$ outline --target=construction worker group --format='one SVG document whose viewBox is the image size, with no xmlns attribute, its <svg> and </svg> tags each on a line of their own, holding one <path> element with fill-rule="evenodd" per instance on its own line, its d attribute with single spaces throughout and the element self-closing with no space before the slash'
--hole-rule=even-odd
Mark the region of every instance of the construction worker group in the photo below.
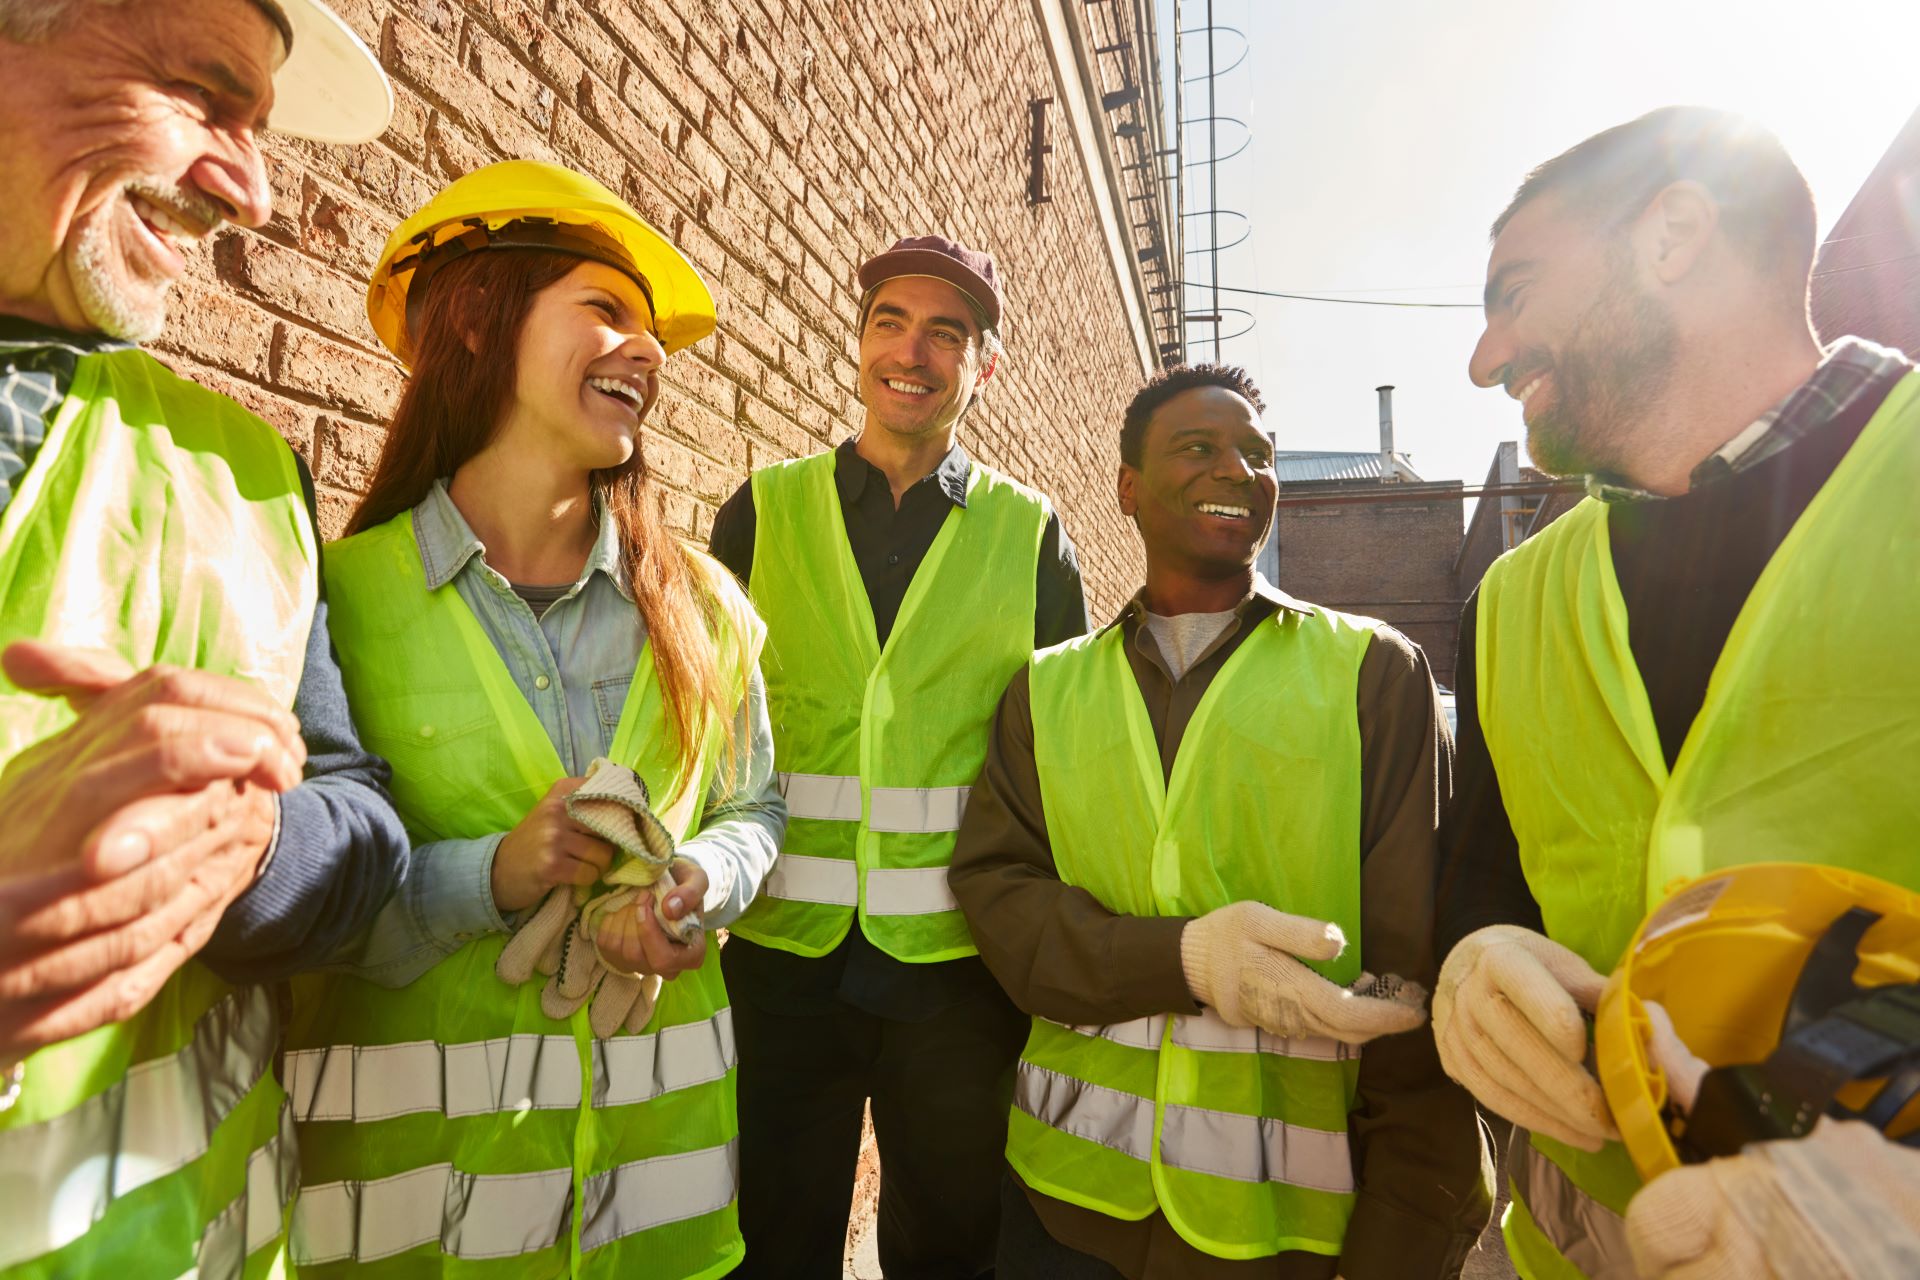
<svg viewBox="0 0 1920 1280">
<path fill-rule="evenodd" d="M 1901 353 L 1809 328 L 1812 198 L 1777 139 L 1728 112 L 1668 107 L 1594 136 L 1534 169 L 1494 224 L 1474 382 L 1518 399 L 1533 460 L 1591 496 L 1494 564 L 1462 616 L 1456 737 L 1422 651 L 1388 625 L 1292 597 L 1253 569 L 1276 512 L 1276 472 L 1259 389 L 1238 367 L 1173 366 L 1140 386 L 1118 423 L 1117 509 L 1138 531 L 1146 576 L 1117 618 L 1089 618 L 1078 552 L 1049 496 L 971 456 L 962 441 L 1018 330 L 991 254 L 918 226 L 857 269 L 858 431 L 832 450 L 754 469 L 695 549 L 667 526 L 644 458 L 663 368 L 726 321 L 698 270 L 621 196 L 562 164 L 506 159 L 454 179 L 390 233 L 366 287 L 371 330 L 406 369 L 405 390 L 344 538 L 323 545 L 312 476 L 270 425 L 149 355 L 192 242 L 272 215 L 259 135 L 269 126 L 326 145 L 378 137 L 394 108 L 379 62 L 321 0 L 0 0 L 0 615 L 0 1277 L 840 1276 L 865 1116 L 879 1147 L 878 1260 L 887 1277 L 1453 1277 L 1471 1259 L 1503 1183 L 1505 1248 L 1523 1277 L 1920 1275 L 1920 937 L 1920 674 L 1899 638 L 1920 630 L 1920 376 Z"/>
</svg>

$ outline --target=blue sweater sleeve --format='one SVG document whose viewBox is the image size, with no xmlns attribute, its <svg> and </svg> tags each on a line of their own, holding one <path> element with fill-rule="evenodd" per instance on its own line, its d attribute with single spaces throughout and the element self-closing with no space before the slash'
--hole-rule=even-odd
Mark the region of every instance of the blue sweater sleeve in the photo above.
<svg viewBox="0 0 1920 1280">
<path fill-rule="evenodd" d="M 331 645 L 325 597 L 317 603 L 294 707 L 308 752 L 304 782 L 281 797 L 279 831 L 258 880 L 229 907 L 200 958 L 221 976 L 235 982 L 270 982 L 319 965 L 366 929 L 405 876 L 408 840 L 385 790 L 391 774 L 386 762 L 364 750 L 353 725 L 338 662 Z M 314 509 L 311 480 L 303 464 L 300 469 L 311 515 Z"/>
</svg>

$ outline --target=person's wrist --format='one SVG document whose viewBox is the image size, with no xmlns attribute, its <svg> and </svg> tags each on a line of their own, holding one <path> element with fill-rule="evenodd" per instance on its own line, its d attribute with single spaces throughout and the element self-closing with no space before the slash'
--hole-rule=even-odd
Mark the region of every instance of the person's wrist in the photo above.
<svg viewBox="0 0 1920 1280">
<path fill-rule="evenodd" d="M 1206 949 L 1204 933 L 1198 919 L 1187 923 L 1180 934 L 1180 956 L 1182 971 L 1189 991 L 1196 1003 L 1209 1006 L 1214 1004 L 1209 976 L 1206 966 Z"/>
<path fill-rule="evenodd" d="M 515 871 L 515 850 L 510 847 L 513 833 L 509 832 L 493 849 L 488 870 L 488 880 L 496 908 L 503 916 L 532 906 L 541 896 L 537 886 L 525 885 Z"/>
<path fill-rule="evenodd" d="M 256 806 L 266 809 L 267 836 L 249 882 L 249 888 L 265 877 L 277 850 L 282 828 L 282 810 L 280 794 L 259 788 L 252 788 Z"/>
</svg>

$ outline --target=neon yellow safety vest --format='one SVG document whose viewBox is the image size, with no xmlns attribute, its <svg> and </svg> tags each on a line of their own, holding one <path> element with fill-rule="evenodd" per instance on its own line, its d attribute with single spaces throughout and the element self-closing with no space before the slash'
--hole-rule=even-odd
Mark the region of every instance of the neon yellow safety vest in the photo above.
<svg viewBox="0 0 1920 1280">
<path fill-rule="evenodd" d="M 1312 606 L 1310 617 L 1284 610 L 1258 626 L 1222 668 L 1195 711 L 1167 778 L 1119 626 L 1040 652 L 1030 668 L 1035 758 L 1053 853 L 1063 882 L 1087 889 L 1110 911 L 1133 916 L 1196 916 L 1243 899 L 1339 924 L 1351 943 L 1340 959 L 1311 967 L 1344 986 L 1360 975 L 1360 749 L 1355 698 L 1359 671 L 1375 623 Z M 1160 1210 L 1183 1239 L 1209 1255 L 1243 1260 L 1295 1249 L 1337 1256 L 1356 1198 L 1347 1124 L 1357 1084 L 1359 1050 L 1322 1038 L 1287 1039 L 1228 1025 L 1210 1010 L 1201 1016 L 1157 1015 L 1108 1026 L 1067 1026 L 1036 1017 L 1018 1067 L 1008 1141 L 1008 1160 L 1029 1188 L 1126 1221 Z"/>
<path fill-rule="evenodd" d="M 42 448 L 0 522 L 0 647 L 26 637 L 112 650 L 138 668 L 167 663 L 251 679 L 289 707 L 299 682 L 319 585 L 315 539 L 293 455 L 273 429 L 225 398 L 176 376 L 141 351 L 121 350 L 83 356 Z M 0 1118 L 0 1275 L 11 1277 L 109 1276 L 118 1279 L 261 1276 L 278 1264 L 295 1169 L 284 1097 L 271 1067 L 280 1029 L 275 1003 L 265 987 L 232 987 L 191 961 L 134 1018 L 43 1049 L 27 1059 L 24 1093 Z M 25 694 L 0 675 L 0 767 L 77 718 L 64 700 Z"/>
<path fill-rule="evenodd" d="M 303 1189 L 293 1217 L 293 1256 L 303 1275 L 512 1277 L 593 1276 L 707 1277 L 727 1273 L 744 1254 L 736 1219 L 735 1041 L 715 947 L 702 967 L 665 984 L 645 1032 L 595 1039 L 583 1009 L 565 1021 L 541 1013 L 539 981 L 510 988 L 493 971 L 507 938 L 495 933 L 473 940 L 402 990 L 385 989 L 357 977 L 316 975 L 298 980 L 286 1080 L 301 1131 Z M 368 746 L 391 763 L 395 804 L 416 844 L 510 830 L 567 770 L 499 655 L 452 582 L 428 592 L 410 513 L 328 547 L 325 565 L 334 636 L 356 722 Z M 719 749 L 718 724 L 709 724 L 704 755 L 692 777 L 676 776 L 674 741 L 648 647 L 643 650 L 608 753 L 645 779 L 667 827 L 681 840 L 697 828 Z M 731 590 L 732 625 L 758 630 L 726 571 L 708 565 L 716 589 Z M 733 669 L 728 678 L 744 697 L 746 673 Z"/>
<path fill-rule="evenodd" d="M 1912 834 L 1920 828 L 1919 673 L 1909 651 L 1920 626 L 1920 508 L 1920 373 L 1898 383 L 1762 571 L 1732 628 L 1671 774 L 1629 642 L 1628 624 L 1608 541 L 1608 507 L 1590 499 L 1494 564 L 1480 587 L 1476 661 L 1479 714 L 1531 891 L 1540 905 L 1546 930 L 1603 974 L 1612 971 L 1642 918 L 1677 880 L 1748 862 L 1795 861 L 1848 867 L 1920 889 L 1920 860 Z M 1593 1156 L 1535 1135 L 1514 1170 L 1516 1193 L 1504 1230 L 1518 1269 L 1528 1277 L 1633 1274 L 1620 1217 L 1640 1182 L 1619 1143 Z"/>
<path fill-rule="evenodd" d="M 970 467 L 966 506 L 953 508 L 912 580 L 884 650 L 849 542 L 834 483 L 835 452 L 759 469 L 752 478 L 757 527 L 750 591 L 769 628 L 764 674 L 782 789 L 790 809 L 785 845 L 758 899 L 732 930 L 754 942 L 807 956 L 825 955 L 844 939 L 856 913 L 873 944 L 903 961 L 932 962 L 978 954 L 946 879 L 964 801 L 984 761 L 993 712 L 1008 682 L 1032 652 L 1039 547 L 1051 510 L 1045 497 L 977 463 Z"/>
</svg>

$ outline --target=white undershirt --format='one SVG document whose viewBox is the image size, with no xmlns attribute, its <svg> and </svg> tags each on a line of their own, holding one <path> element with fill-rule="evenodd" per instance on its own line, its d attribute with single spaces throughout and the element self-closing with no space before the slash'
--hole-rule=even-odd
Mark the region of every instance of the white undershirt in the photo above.
<svg viewBox="0 0 1920 1280">
<path fill-rule="evenodd" d="M 1235 619 L 1237 610 L 1211 613 L 1192 613 L 1170 616 L 1157 615 L 1149 611 L 1144 613 L 1147 628 L 1175 680 L 1182 679 L 1195 662 L 1220 636 Z"/>
</svg>

